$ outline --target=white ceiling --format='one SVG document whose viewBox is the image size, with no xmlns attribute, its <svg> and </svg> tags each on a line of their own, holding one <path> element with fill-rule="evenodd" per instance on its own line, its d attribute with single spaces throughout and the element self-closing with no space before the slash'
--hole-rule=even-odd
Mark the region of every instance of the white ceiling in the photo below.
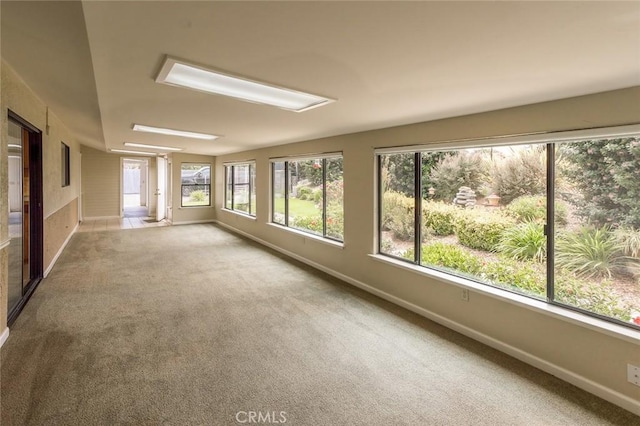
<svg viewBox="0 0 640 426">
<path fill-rule="evenodd" d="M 297 141 L 468 114 L 640 85 L 640 2 L 220 2 L 154 1 L 16 2 L 2 1 L 2 56 L 86 144 L 101 148 L 121 148 L 124 141 L 183 147 L 186 152 L 215 155 Z M 338 99 L 330 105 L 298 113 L 158 84 L 153 81 L 166 54 L 254 79 Z M 224 135 L 214 142 L 132 132 L 133 123 Z"/>
</svg>

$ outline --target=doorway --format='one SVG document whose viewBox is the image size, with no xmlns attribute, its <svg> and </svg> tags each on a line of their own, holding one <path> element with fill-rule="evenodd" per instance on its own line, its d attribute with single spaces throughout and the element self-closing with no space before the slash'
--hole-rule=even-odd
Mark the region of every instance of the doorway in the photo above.
<svg viewBox="0 0 640 426">
<path fill-rule="evenodd" d="M 8 324 L 12 325 L 42 278 L 43 238 L 42 175 L 42 136 L 39 130 L 9 110 L 8 135 L 8 168 L 9 192 L 8 200 L 9 220 L 8 275 Z"/>
<path fill-rule="evenodd" d="M 123 217 L 128 218 L 135 218 L 139 217 L 144 218 L 149 217 L 148 198 L 148 159 L 136 159 L 124 158 L 122 161 L 122 195 Z"/>
</svg>

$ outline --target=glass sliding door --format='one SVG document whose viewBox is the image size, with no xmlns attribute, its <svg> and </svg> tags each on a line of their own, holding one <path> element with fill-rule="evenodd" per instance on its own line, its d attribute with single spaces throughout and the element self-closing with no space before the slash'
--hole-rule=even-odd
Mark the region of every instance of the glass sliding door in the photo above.
<svg viewBox="0 0 640 426">
<path fill-rule="evenodd" d="M 25 157 L 28 157 L 28 144 L 23 144 L 23 128 L 10 120 L 8 128 L 8 170 L 9 192 L 9 232 L 10 244 L 8 248 L 9 267 L 8 296 L 8 309 L 9 313 L 21 300 L 24 281 L 24 275 L 28 280 L 29 274 L 24 274 L 24 269 L 29 267 L 28 244 L 25 244 L 25 226 L 28 234 L 28 220 L 25 221 L 25 213 L 23 180 Z"/>
<path fill-rule="evenodd" d="M 41 133 L 17 117 L 10 114 L 8 126 L 7 150 L 8 156 L 8 186 L 9 234 L 10 242 L 8 248 L 8 295 L 7 304 L 9 325 L 14 321 L 42 277 L 43 218 L 42 213 L 42 158 Z"/>
</svg>

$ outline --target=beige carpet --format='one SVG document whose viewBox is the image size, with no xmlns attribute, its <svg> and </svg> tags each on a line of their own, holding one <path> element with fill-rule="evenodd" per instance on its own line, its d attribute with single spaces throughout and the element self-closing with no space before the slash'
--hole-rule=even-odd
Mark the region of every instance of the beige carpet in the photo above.
<svg viewBox="0 0 640 426">
<path fill-rule="evenodd" d="M 640 425 L 639 418 L 600 399 L 485 346 L 212 225 L 183 226 L 76 234 L 48 278 L 44 280 L 11 330 L 10 337 L 2 349 L 1 386 L 2 425 L 219 425 L 246 422 L 251 411 L 294 425 Z"/>
</svg>

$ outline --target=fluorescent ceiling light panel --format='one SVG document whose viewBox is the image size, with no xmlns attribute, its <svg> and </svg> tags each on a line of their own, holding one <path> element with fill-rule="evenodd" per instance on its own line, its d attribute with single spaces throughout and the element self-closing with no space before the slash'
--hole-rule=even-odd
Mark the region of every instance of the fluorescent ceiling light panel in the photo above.
<svg viewBox="0 0 640 426">
<path fill-rule="evenodd" d="M 184 149 L 180 148 L 161 146 L 159 146 L 143 144 L 127 142 L 124 142 L 123 145 L 131 147 L 143 148 L 148 149 L 154 149 L 172 151 L 181 151 Z"/>
<path fill-rule="evenodd" d="M 219 136 L 208 134 L 186 131 L 177 130 L 143 125 L 138 124 L 134 124 L 133 129 L 135 131 L 147 132 L 160 134 L 167 135 L 185 137 L 198 139 L 211 140 L 216 140 Z"/>
<path fill-rule="evenodd" d="M 300 112 L 330 103 L 335 101 L 328 98 L 262 83 L 230 75 L 167 57 L 155 82 L 171 85 L 227 96 L 251 102 L 269 105 L 296 112 Z"/>
<path fill-rule="evenodd" d="M 10 148 L 13 148 L 22 149 L 22 146 L 17 144 L 8 144 L 9 149 Z"/>
<path fill-rule="evenodd" d="M 119 153 L 123 153 L 141 155 L 145 155 L 154 156 L 157 154 L 155 153 L 146 152 L 138 151 L 127 150 L 117 149 L 110 149 L 110 152 Z"/>
</svg>

